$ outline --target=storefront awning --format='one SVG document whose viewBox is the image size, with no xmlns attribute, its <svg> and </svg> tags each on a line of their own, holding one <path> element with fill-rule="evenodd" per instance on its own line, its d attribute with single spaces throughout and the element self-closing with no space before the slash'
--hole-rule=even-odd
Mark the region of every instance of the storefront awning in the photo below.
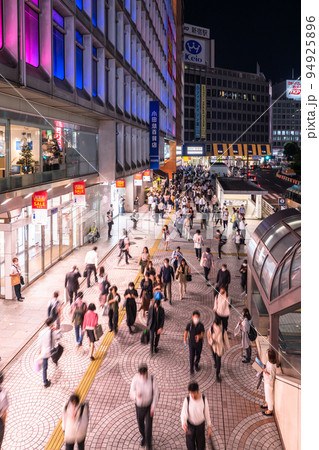
<svg viewBox="0 0 319 450">
<path fill-rule="evenodd" d="M 247 157 L 247 153 L 250 156 L 264 156 L 271 155 L 271 149 L 269 144 L 245 144 L 217 143 L 213 143 L 212 148 L 212 156 L 219 157 L 223 156 L 238 157 L 236 156 L 243 157 Z"/>
</svg>

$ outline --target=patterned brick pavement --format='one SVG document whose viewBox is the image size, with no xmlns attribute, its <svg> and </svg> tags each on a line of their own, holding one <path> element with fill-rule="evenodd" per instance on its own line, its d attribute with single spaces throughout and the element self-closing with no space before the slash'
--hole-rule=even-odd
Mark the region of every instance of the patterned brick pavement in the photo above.
<svg viewBox="0 0 319 450">
<path fill-rule="evenodd" d="M 134 404 L 129 399 L 130 382 L 140 362 L 146 362 L 159 385 L 160 397 L 153 424 L 153 447 L 160 450 L 185 448 L 185 436 L 180 424 L 180 412 L 190 379 L 189 372 L 188 349 L 183 347 L 183 333 L 194 309 L 199 309 L 206 330 L 213 320 L 213 289 L 206 286 L 199 263 L 192 252 L 193 245 L 179 238 L 170 243 L 168 256 L 179 243 L 192 269 L 193 279 L 188 285 L 186 297 L 180 302 L 177 281 L 173 287 L 173 306 L 163 302 L 166 315 L 164 330 L 159 343 L 159 353 L 151 357 L 148 346 L 140 345 L 140 332 L 143 328 L 145 321 L 139 314 L 136 334 L 129 334 L 124 320 L 106 355 L 86 397 L 90 405 L 90 424 L 85 448 L 96 449 L 139 449 L 140 436 L 137 427 Z M 5 386 L 11 396 L 5 438 L 2 449 L 7 450 L 36 450 L 44 448 L 59 421 L 63 404 L 77 387 L 89 365 L 88 344 L 85 338 L 83 348 L 77 349 L 68 307 L 63 312 L 63 332 L 62 344 L 65 350 L 57 368 L 50 362 L 48 375 L 52 382 L 50 389 L 44 389 L 42 385 L 42 374 L 36 374 L 33 369 L 33 363 L 37 353 L 37 342 L 31 344 L 6 373 Z M 239 338 L 230 337 L 231 348 L 222 359 L 221 383 L 217 383 L 210 350 L 205 339 L 201 362 L 202 370 L 194 377 L 207 397 L 211 412 L 214 448 L 219 449 L 282 449 L 274 419 L 263 416 L 259 407 L 263 397 L 263 388 L 256 390 L 257 379 L 251 366 L 242 364 Z M 162 227 L 154 227 L 152 221 L 145 220 L 132 239 L 131 253 L 133 257 L 128 267 L 123 260 L 118 267 L 116 253 L 112 253 L 104 264 L 112 283 L 117 284 L 122 295 L 128 282 L 135 279 L 138 271 L 137 261 L 143 245 L 152 246 Z M 239 262 L 234 256 L 226 255 L 222 260 L 216 260 L 215 275 L 222 262 L 226 261 L 232 274 L 230 293 L 233 303 L 228 329 L 233 330 L 238 320 L 236 309 L 240 312 L 243 306 L 243 299 L 240 295 Z M 84 289 L 85 301 L 98 303 L 98 288 L 95 284 L 90 290 Z M 159 268 L 165 255 L 161 242 L 152 257 L 155 267 Z M 234 253 L 232 241 L 223 247 L 226 254 Z M 107 331 L 107 317 L 102 317 L 99 309 L 101 323 Z M 214 242 L 212 248 L 216 251 Z"/>
</svg>

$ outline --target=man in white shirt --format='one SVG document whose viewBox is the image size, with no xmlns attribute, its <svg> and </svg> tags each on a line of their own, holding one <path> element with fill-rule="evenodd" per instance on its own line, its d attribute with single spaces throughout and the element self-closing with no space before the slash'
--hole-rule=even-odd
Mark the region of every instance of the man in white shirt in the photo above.
<svg viewBox="0 0 319 450">
<path fill-rule="evenodd" d="M 86 268 L 87 274 L 87 286 L 89 289 L 90 285 L 90 281 L 91 273 L 93 270 L 95 278 L 95 282 L 97 282 L 97 270 L 98 266 L 97 251 L 97 247 L 95 246 L 92 251 L 87 252 L 85 259 Z"/>
<path fill-rule="evenodd" d="M 199 387 L 197 383 L 190 383 L 188 387 L 189 394 L 184 401 L 181 414 L 181 420 L 183 429 L 186 435 L 186 445 L 188 450 L 192 450 L 196 448 L 198 450 L 205 450 L 205 423 L 207 423 L 208 429 L 208 436 L 211 437 L 211 422 L 208 402 L 204 395 L 199 392 Z"/>
<path fill-rule="evenodd" d="M 151 193 L 148 198 L 148 205 L 149 211 L 151 210 L 151 206 L 153 202 L 153 197 Z"/>
<path fill-rule="evenodd" d="M 43 362 L 43 379 L 44 387 L 48 387 L 51 385 L 51 381 L 47 379 L 48 360 L 51 356 L 52 350 L 55 344 L 55 334 L 53 330 L 53 326 L 54 322 L 50 316 L 45 322 L 46 326 L 44 330 L 39 333 L 39 351 L 40 357 Z"/>
<path fill-rule="evenodd" d="M 159 396 L 157 385 L 152 376 L 148 375 L 148 368 L 146 364 L 139 365 L 138 373 L 133 377 L 130 390 L 130 398 L 135 401 L 137 419 L 139 430 L 142 436 L 141 445 L 142 447 L 146 445 L 147 450 L 151 449 L 152 439 L 152 421 L 154 412 Z"/>
<path fill-rule="evenodd" d="M 9 406 L 8 397 L 6 391 L 1 387 L 3 380 L 3 375 L 0 371 L 0 449 L 1 447 L 4 435 L 5 427 L 5 423 L 7 414 L 8 406 Z"/>
</svg>

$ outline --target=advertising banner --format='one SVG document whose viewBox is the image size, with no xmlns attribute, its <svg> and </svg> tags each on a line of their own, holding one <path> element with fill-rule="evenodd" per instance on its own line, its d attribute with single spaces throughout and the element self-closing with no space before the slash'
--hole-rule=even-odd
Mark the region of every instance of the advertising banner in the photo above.
<svg viewBox="0 0 319 450">
<path fill-rule="evenodd" d="M 85 182 L 83 181 L 77 181 L 79 182 L 74 182 L 73 185 L 74 203 L 78 206 L 84 206 L 86 205 L 85 192 Z"/>
<path fill-rule="evenodd" d="M 187 144 L 187 143 L 183 145 L 183 157 L 189 156 L 188 157 L 194 156 L 192 157 L 198 157 L 205 156 L 206 152 L 205 151 L 205 144 Z"/>
<path fill-rule="evenodd" d="M 159 168 L 160 157 L 159 154 L 159 101 L 150 101 L 150 117 L 149 121 L 150 125 L 150 169 L 158 170 Z"/>
<path fill-rule="evenodd" d="M 174 38 L 169 18 L 168 14 L 167 17 L 167 70 L 169 74 L 171 79 L 173 80 L 173 44 Z"/>
<path fill-rule="evenodd" d="M 47 191 L 37 191 L 39 192 L 35 192 L 32 196 L 32 223 L 38 225 L 46 225 L 47 221 Z"/>
<path fill-rule="evenodd" d="M 200 132 L 201 122 L 200 118 L 201 98 L 201 91 L 200 84 L 196 84 L 195 89 L 195 138 L 198 139 L 200 138 Z"/>
<path fill-rule="evenodd" d="M 151 174 L 150 170 L 145 170 L 143 173 L 143 181 L 146 182 L 150 182 L 151 180 Z"/>
<path fill-rule="evenodd" d="M 125 185 L 125 179 L 118 179 L 120 180 L 116 180 L 116 188 L 123 188 L 127 187 Z"/>
<path fill-rule="evenodd" d="M 143 174 L 141 173 L 136 173 L 138 174 L 134 174 L 134 186 L 142 186 L 143 182 Z"/>
<path fill-rule="evenodd" d="M 202 139 L 206 139 L 206 85 L 201 85 L 201 137 Z"/>
<path fill-rule="evenodd" d="M 286 97 L 290 99 L 297 100 L 301 101 L 301 81 L 287 80 L 286 81 Z"/>
<path fill-rule="evenodd" d="M 198 64 L 205 65 L 207 64 L 206 47 L 206 43 L 208 42 L 201 39 L 185 37 L 184 54 L 184 58 L 185 62 L 188 62 L 194 64 Z"/>
</svg>

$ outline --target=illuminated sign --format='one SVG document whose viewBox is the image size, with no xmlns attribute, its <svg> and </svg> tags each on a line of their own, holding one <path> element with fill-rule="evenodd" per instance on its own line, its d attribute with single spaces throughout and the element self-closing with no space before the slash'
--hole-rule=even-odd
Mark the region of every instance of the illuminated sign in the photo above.
<svg viewBox="0 0 319 450">
<path fill-rule="evenodd" d="M 201 85 L 201 137 L 202 139 L 206 139 L 206 85 Z"/>
<path fill-rule="evenodd" d="M 196 144 L 198 145 L 190 144 L 184 144 L 183 146 L 182 153 L 183 157 L 195 156 L 199 157 L 200 156 L 205 156 L 205 145 L 203 144 Z"/>
<path fill-rule="evenodd" d="M 32 222 L 33 224 L 42 225 L 46 225 L 47 221 L 47 195 L 48 197 L 47 191 L 37 191 L 39 192 L 35 192 L 32 196 Z"/>
<path fill-rule="evenodd" d="M 195 138 L 198 139 L 200 138 L 200 123 L 201 125 L 200 118 L 200 112 L 201 102 L 200 104 L 201 95 L 200 84 L 196 84 L 195 89 Z"/>
<path fill-rule="evenodd" d="M 151 175 L 150 170 L 145 170 L 143 173 L 143 181 L 147 182 L 151 181 Z"/>
<path fill-rule="evenodd" d="M 199 39 L 185 38 L 184 54 L 184 58 L 185 62 L 189 62 L 197 64 L 207 64 L 205 51 L 206 49 L 206 45 L 205 41 Z"/>
<path fill-rule="evenodd" d="M 125 179 L 118 179 L 120 180 L 116 180 L 116 188 L 125 188 Z"/>
<path fill-rule="evenodd" d="M 184 27 L 184 34 L 187 35 L 191 35 L 200 37 L 210 39 L 210 30 L 206 28 L 194 26 L 195 25 L 186 24 L 185 22 Z"/>
<path fill-rule="evenodd" d="M 84 206 L 86 205 L 85 194 L 85 182 L 83 181 L 77 181 L 79 182 L 74 182 L 73 185 L 74 203 L 78 206 Z"/>
<path fill-rule="evenodd" d="M 287 80 L 286 83 L 286 97 L 290 99 L 297 100 L 301 101 L 301 81 Z"/>
<path fill-rule="evenodd" d="M 63 147 L 63 141 L 62 128 L 60 127 L 55 127 L 55 139 L 56 139 L 58 143 L 60 148 L 62 149 Z"/>
<path fill-rule="evenodd" d="M 149 120 L 150 126 L 150 168 L 155 170 L 159 168 L 160 157 L 159 156 L 159 101 L 150 101 L 150 116 Z"/>
<path fill-rule="evenodd" d="M 136 173 L 138 174 L 134 174 L 134 185 L 137 186 L 142 186 L 143 182 L 143 174 L 141 173 Z"/>
</svg>

